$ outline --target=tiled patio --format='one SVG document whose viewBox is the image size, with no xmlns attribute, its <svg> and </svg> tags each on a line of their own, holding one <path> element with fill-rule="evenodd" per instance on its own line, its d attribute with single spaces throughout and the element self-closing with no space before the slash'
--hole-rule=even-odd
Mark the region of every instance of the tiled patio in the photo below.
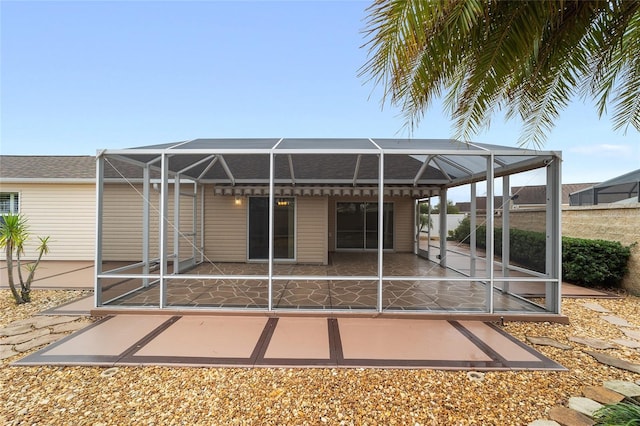
<svg viewBox="0 0 640 426">
<path fill-rule="evenodd" d="M 12 365 L 92 365 L 111 366 L 134 365 L 271 367 L 360 367 L 497 370 L 565 370 L 561 366 L 508 334 L 494 324 L 478 321 L 453 321 L 418 319 L 367 318 L 358 317 L 336 318 L 317 317 L 274 317 L 239 315 L 124 315 L 107 317 L 61 340 L 17 361 Z"/>
<path fill-rule="evenodd" d="M 484 312 L 486 303 L 486 286 L 478 281 L 451 281 L 446 278 L 464 278 L 463 274 L 441 267 L 435 263 L 411 254 L 384 253 L 384 276 L 400 276 L 442 277 L 436 281 L 392 280 L 383 282 L 383 309 L 389 311 L 431 311 Z M 301 280 L 275 279 L 273 286 L 273 308 L 285 310 L 372 310 L 376 308 L 377 294 L 377 280 Z M 263 309 L 268 307 L 268 290 L 267 279 L 188 279 L 172 276 L 167 278 L 167 305 L 173 307 Z M 328 266 L 314 265 L 274 264 L 274 275 L 303 276 L 377 276 L 377 258 L 375 253 L 340 253 L 332 255 Z M 269 272 L 267 263 L 204 263 L 189 271 L 190 275 L 265 275 Z M 519 297 L 496 290 L 494 294 L 495 311 L 536 313 L 545 312 L 542 308 Z M 159 305 L 159 286 L 153 285 L 147 288 L 140 289 L 112 302 L 110 306 L 118 305 L 147 307 Z M 131 281 L 123 281 L 106 287 L 105 295 L 123 294 L 133 289 Z M 484 262 L 478 261 L 478 273 L 483 273 Z M 452 256 L 451 262 L 464 262 L 464 258 L 455 260 Z M 544 287 L 544 283 L 532 283 L 533 286 Z"/>
</svg>

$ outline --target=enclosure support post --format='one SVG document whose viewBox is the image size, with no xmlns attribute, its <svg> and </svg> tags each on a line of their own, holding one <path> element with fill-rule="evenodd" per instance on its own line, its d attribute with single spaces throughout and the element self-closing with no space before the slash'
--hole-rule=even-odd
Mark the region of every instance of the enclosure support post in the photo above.
<svg viewBox="0 0 640 426">
<path fill-rule="evenodd" d="M 383 310 L 383 262 L 384 236 L 384 160 L 384 153 L 380 152 L 379 156 L 378 191 L 378 277 L 377 300 L 377 311 L 381 313 Z"/>
<path fill-rule="evenodd" d="M 174 195 L 173 234 L 173 274 L 180 274 L 180 258 L 179 254 L 180 250 L 179 244 L 180 236 L 180 195 L 181 187 L 180 183 L 181 177 L 180 173 L 174 176 Z"/>
<path fill-rule="evenodd" d="M 562 213 L 561 202 L 561 161 L 559 157 L 555 157 L 547 166 L 546 189 L 546 263 L 545 271 L 548 278 L 557 279 L 557 282 L 546 282 L 545 300 L 547 310 L 554 313 L 560 314 L 561 306 L 562 269 L 561 228 L 561 217 Z"/>
<path fill-rule="evenodd" d="M 94 302 L 94 306 L 98 307 L 102 305 L 102 290 L 101 279 L 97 278 L 102 272 L 103 229 L 104 185 L 104 158 L 102 153 L 98 153 L 96 165 L 96 220 L 95 263 Z"/>
<path fill-rule="evenodd" d="M 495 254 L 494 221 L 494 160 L 493 153 L 487 157 L 487 175 L 486 216 L 486 264 L 488 280 L 486 288 L 486 310 L 489 314 L 494 312 L 493 290 L 494 286 L 494 258 Z"/>
<path fill-rule="evenodd" d="M 439 192 L 440 203 L 439 218 L 439 226 L 440 260 L 440 264 L 442 268 L 447 267 L 447 239 L 446 241 L 447 233 L 447 188 L 442 188 Z"/>
<path fill-rule="evenodd" d="M 148 275 L 150 271 L 149 245 L 150 221 L 150 171 L 148 163 L 143 169 L 143 206 L 142 243 L 142 248 L 143 274 Z M 149 286 L 149 279 L 145 277 L 142 281 L 145 288 Z"/>
<path fill-rule="evenodd" d="M 508 277 L 510 272 L 509 268 L 510 260 L 510 181 L 509 176 L 503 176 L 502 205 L 502 263 L 502 272 L 504 278 Z M 508 293 L 510 285 L 508 281 L 503 281 L 502 286 L 502 290 Z"/>
<path fill-rule="evenodd" d="M 470 233 L 469 237 L 470 241 L 470 273 L 471 277 L 475 277 L 476 273 L 477 253 L 477 235 L 476 231 L 477 225 L 477 219 L 476 182 L 470 184 L 471 189 L 470 210 Z"/>
<path fill-rule="evenodd" d="M 160 289 L 160 294 L 159 307 L 162 309 L 166 307 L 167 296 L 166 295 L 166 286 L 167 262 L 167 241 L 168 203 L 168 159 L 166 153 L 163 152 L 161 158 L 161 175 L 160 206 L 159 240 L 160 266 L 160 275 L 159 279 Z"/>
<path fill-rule="evenodd" d="M 274 204 L 275 200 L 274 193 L 275 188 L 274 181 L 274 154 L 272 150 L 269 155 L 269 224 L 268 231 L 269 229 L 268 270 L 268 310 L 273 311 L 273 273 L 274 251 L 273 243 L 274 235 Z"/>
</svg>

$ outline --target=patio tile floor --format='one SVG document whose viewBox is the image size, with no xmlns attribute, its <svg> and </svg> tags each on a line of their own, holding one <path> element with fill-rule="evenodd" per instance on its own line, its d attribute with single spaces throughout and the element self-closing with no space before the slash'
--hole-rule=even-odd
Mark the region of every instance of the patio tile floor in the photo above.
<svg viewBox="0 0 640 426">
<path fill-rule="evenodd" d="M 395 254 L 384 254 L 384 274 L 388 276 L 416 276 L 443 277 L 441 281 L 396 280 L 383 282 L 383 309 L 393 311 L 436 311 L 481 312 L 485 310 L 486 286 L 480 282 L 468 281 L 449 281 L 447 277 L 465 277 L 462 274 L 411 254 Z M 377 301 L 377 280 L 291 280 L 275 279 L 273 286 L 273 305 L 274 309 L 375 310 Z M 267 279 L 188 279 L 170 275 L 167 279 L 167 305 L 173 307 L 264 309 L 268 306 L 268 290 Z M 274 265 L 274 275 L 359 276 L 376 276 L 377 255 L 372 253 L 342 253 L 332 256 L 329 266 L 280 264 Z M 268 273 L 268 265 L 264 263 L 203 263 L 188 271 L 188 275 L 260 275 Z M 543 309 L 525 300 L 494 289 L 494 305 L 496 311 L 541 313 Z M 159 287 L 155 285 L 141 289 L 112 302 L 110 306 L 159 306 Z"/>
</svg>

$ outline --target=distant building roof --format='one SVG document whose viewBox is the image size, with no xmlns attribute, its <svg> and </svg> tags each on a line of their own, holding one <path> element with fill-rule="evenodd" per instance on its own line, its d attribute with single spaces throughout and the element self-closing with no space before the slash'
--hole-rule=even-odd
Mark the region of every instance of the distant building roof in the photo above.
<svg viewBox="0 0 640 426">
<path fill-rule="evenodd" d="M 0 180 L 30 180 L 87 179 L 95 179 L 96 175 L 95 168 L 96 161 L 94 156 L 24 156 L 0 155 Z"/>
<path fill-rule="evenodd" d="M 511 195 L 514 205 L 546 205 L 546 185 L 532 185 L 530 186 L 515 186 L 511 188 Z M 595 183 L 575 183 L 573 184 L 562 184 L 562 204 L 569 204 L 569 195 L 574 192 L 587 188 L 592 187 Z"/>
<path fill-rule="evenodd" d="M 486 206 L 487 198 L 483 196 L 479 196 L 481 197 L 476 197 L 476 210 L 486 210 Z M 456 202 L 456 207 L 458 207 L 461 213 L 466 213 L 470 212 L 471 202 Z M 502 209 L 503 205 L 502 196 L 494 196 L 494 209 L 499 210 L 497 209 Z"/>
</svg>

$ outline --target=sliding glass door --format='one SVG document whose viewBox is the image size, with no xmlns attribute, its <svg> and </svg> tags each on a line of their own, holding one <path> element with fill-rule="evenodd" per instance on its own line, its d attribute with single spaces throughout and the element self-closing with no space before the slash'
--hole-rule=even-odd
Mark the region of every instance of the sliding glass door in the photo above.
<svg viewBox="0 0 640 426">
<path fill-rule="evenodd" d="M 338 202 L 336 206 L 336 249 L 373 250 L 378 249 L 378 203 L 374 202 Z M 393 203 L 384 203 L 383 208 L 383 249 L 393 249 Z"/>
<path fill-rule="evenodd" d="M 274 201 L 274 259 L 295 259 L 295 198 L 276 198 Z M 249 259 L 254 260 L 259 260 L 268 259 L 269 249 L 269 197 L 251 197 L 249 200 Z"/>
</svg>

